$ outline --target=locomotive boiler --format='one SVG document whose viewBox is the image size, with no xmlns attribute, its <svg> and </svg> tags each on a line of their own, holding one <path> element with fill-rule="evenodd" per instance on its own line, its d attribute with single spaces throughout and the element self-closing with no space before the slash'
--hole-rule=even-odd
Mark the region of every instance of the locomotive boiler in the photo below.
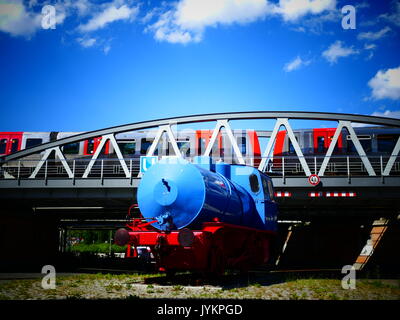
<svg viewBox="0 0 400 320">
<path fill-rule="evenodd" d="M 137 248 L 141 246 L 149 246 L 156 261 L 157 268 L 162 271 L 172 272 L 180 270 L 187 270 L 217 273 L 222 273 L 227 267 L 244 270 L 256 265 L 266 263 L 269 259 L 270 243 L 277 230 L 277 206 L 275 202 L 272 181 L 269 177 L 252 167 L 241 165 L 232 165 L 221 162 L 213 163 L 211 157 L 195 157 L 192 163 L 179 158 L 164 159 L 152 166 L 142 177 L 137 193 L 138 204 L 142 217 L 128 222 L 127 228 L 119 229 L 115 236 L 115 242 L 120 245 L 127 245 L 126 257 L 137 257 Z"/>
</svg>

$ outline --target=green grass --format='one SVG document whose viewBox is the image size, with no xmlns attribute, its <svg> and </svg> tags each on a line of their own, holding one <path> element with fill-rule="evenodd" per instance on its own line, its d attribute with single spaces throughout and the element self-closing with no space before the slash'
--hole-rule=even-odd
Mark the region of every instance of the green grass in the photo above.
<svg viewBox="0 0 400 320">
<path fill-rule="evenodd" d="M 77 244 L 70 247 L 69 250 L 70 252 L 89 253 L 109 253 L 110 251 L 110 245 L 107 243 L 97 243 L 93 244 Z M 120 246 L 113 244 L 111 246 L 111 252 L 114 253 L 124 253 L 126 250 L 126 246 Z"/>
<path fill-rule="evenodd" d="M 175 283 L 171 285 L 161 285 L 157 282 L 146 284 L 145 280 L 152 277 L 157 278 L 164 276 L 159 274 L 123 274 L 119 275 L 107 274 L 87 274 L 81 275 L 57 277 L 56 290 L 42 290 L 40 279 L 0 281 L 0 300 L 15 299 L 82 299 L 113 298 L 131 299 L 155 297 L 197 298 L 266 299 L 291 299 L 295 300 L 312 299 L 332 300 L 361 299 L 373 300 L 378 299 L 391 299 L 400 300 L 400 289 L 395 279 L 389 282 L 381 280 L 360 279 L 355 290 L 344 290 L 341 286 L 341 281 L 337 279 L 299 279 L 294 281 L 271 284 L 256 281 L 246 286 L 230 287 L 221 287 L 217 285 L 198 287 L 194 290 L 183 285 Z"/>
</svg>

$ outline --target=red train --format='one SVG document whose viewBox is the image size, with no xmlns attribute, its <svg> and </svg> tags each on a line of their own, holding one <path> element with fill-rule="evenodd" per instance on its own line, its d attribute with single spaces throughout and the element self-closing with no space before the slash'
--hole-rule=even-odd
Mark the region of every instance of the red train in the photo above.
<svg viewBox="0 0 400 320">
<path fill-rule="evenodd" d="M 354 128 L 360 142 L 368 156 L 373 158 L 382 156 L 389 157 L 394 148 L 400 134 L 400 129 L 379 127 L 360 127 Z M 40 144 L 79 134 L 79 132 L 0 132 L 0 156 L 5 155 Z M 316 128 L 308 129 L 294 130 L 294 134 L 305 157 L 324 157 L 335 132 L 336 128 Z M 264 149 L 271 133 L 270 131 L 239 130 L 232 130 L 239 148 L 247 165 L 258 166 Z M 156 130 L 121 133 L 115 136 L 124 158 L 135 159 L 137 165 L 139 156 L 146 155 L 157 134 Z M 182 130 L 177 132 L 176 138 L 179 150 L 187 159 L 203 154 L 212 136 L 212 130 Z M 285 164 L 290 168 L 290 161 L 286 159 L 291 157 L 296 158 L 295 150 L 284 129 L 278 133 L 271 155 L 273 160 L 269 164 L 269 172 L 281 170 L 281 157 L 285 157 Z M 101 137 L 69 144 L 62 147 L 63 153 L 67 159 L 89 159 L 100 145 Z M 211 156 L 222 160 L 227 163 L 237 163 L 237 159 L 229 139 L 223 130 L 218 136 L 217 140 L 212 149 Z M 343 129 L 339 137 L 333 156 L 358 156 L 347 130 Z M 154 155 L 162 156 L 175 155 L 172 146 L 167 139 L 162 139 L 155 150 Z M 101 158 L 112 158 L 115 153 L 113 146 L 107 142 L 101 153 Z M 22 167 L 32 167 L 36 166 L 36 161 L 26 161 L 22 163 Z M 31 155 L 24 160 L 39 160 L 41 155 Z M 337 160 L 332 158 L 331 163 Z M 395 166 L 394 170 L 400 169 Z M 296 162 L 295 158 L 292 163 Z"/>
</svg>

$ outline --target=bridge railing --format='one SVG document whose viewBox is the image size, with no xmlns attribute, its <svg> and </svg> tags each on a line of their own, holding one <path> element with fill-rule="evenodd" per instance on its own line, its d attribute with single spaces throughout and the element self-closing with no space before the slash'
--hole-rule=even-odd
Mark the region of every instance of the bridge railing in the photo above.
<svg viewBox="0 0 400 320">
<path fill-rule="evenodd" d="M 59 159 L 38 160 L 42 162 L 38 171 L 37 160 L 22 160 L 14 161 L 6 166 L 0 167 L 0 180 L 9 179 L 35 179 L 39 180 L 58 179 L 99 179 L 122 178 L 131 179 L 139 176 L 140 166 L 140 161 L 139 157 L 133 157 L 129 158 L 99 158 L 95 163 L 91 163 L 91 159 Z M 324 175 L 327 176 L 348 177 L 353 176 L 370 176 L 360 156 L 332 156 L 330 161 L 326 167 Z M 299 158 L 295 156 L 275 156 L 269 159 L 264 172 L 274 177 L 293 177 L 300 176 L 304 177 L 305 173 L 301 162 Z M 383 175 L 386 164 L 390 158 L 387 154 L 386 156 L 368 156 L 370 163 L 377 176 Z M 304 160 L 310 169 L 311 173 L 318 174 L 323 164 L 324 156 L 303 156 Z M 397 156 L 390 172 L 390 176 L 400 176 L 400 156 Z M 263 157 L 253 158 L 248 157 L 243 159 L 248 163 L 253 162 L 256 167 Z M 89 165 L 91 165 L 89 173 L 85 176 Z M 185 159 L 191 161 L 191 157 Z M 213 160 L 218 161 L 219 157 Z"/>
</svg>

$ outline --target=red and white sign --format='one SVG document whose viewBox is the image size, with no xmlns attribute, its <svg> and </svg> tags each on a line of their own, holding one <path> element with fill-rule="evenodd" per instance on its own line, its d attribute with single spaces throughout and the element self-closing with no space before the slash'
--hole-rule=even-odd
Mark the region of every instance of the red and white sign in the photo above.
<svg viewBox="0 0 400 320">
<path fill-rule="evenodd" d="M 320 182 L 320 177 L 316 174 L 311 174 L 308 178 L 309 183 L 314 186 L 318 185 Z"/>
</svg>

